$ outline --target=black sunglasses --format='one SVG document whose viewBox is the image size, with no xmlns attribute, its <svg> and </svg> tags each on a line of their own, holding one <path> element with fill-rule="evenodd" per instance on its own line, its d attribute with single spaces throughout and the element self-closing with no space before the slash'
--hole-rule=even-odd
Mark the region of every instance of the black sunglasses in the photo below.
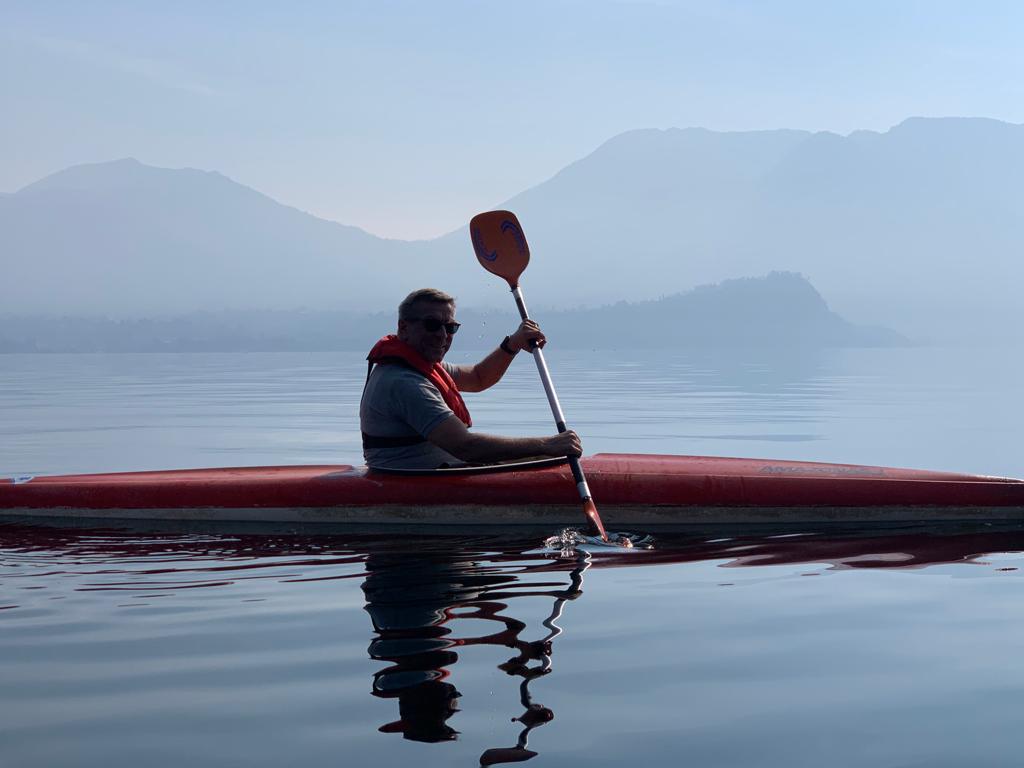
<svg viewBox="0 0 1024 768">
<path fill-rule="evenodd" d="M 456 322 L 451 322 L 445 323 L 435 318 L 409 318 L 408 321 L 413 322 L 421 322 L 426 332 L 435 333 L 443 327 L 446 331 L 448 335 L 454 335 L 462 325 Z"/>
</svg>

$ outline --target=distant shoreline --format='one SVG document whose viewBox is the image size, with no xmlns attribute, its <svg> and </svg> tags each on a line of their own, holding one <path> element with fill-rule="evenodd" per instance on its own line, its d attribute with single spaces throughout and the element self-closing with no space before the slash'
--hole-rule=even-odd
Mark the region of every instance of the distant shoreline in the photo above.
<svg viewBox="0 0 1024 768">
<path fill-rule="evenodd" d="M 910 347 L 911 341 L 892 329 L 856 325 L 833 313 L 804 276 L 776 271 L 764 277 L 731 280 L 652 301 L 618 304 L 595 308 L 547 312 L 539 319 L 548 335 L 565 349 L 664 348 L 668 349 L 757 348 Z M 160 318 L 61 317 L 12 315 L 0 316 L 0 353 L 263 352 L 367 350 L 379 336 L 395 331 L 395 312 L 364 313 L 256 310 L 194 313 Z M 465 310 L 459 310 L 461 347 L 489 348 L 517 326 L 518 318 L 509 311 Z"/>
</svg>

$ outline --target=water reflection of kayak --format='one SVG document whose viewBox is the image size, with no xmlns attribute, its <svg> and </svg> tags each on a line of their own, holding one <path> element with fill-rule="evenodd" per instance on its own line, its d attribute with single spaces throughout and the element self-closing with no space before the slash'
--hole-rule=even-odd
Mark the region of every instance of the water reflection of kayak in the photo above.
<svg viewBox="0 0 1024 768">
<path fill-rule="evenodd" d="M 0 480 L 0 510 L 5 514 L 91 518 L 449 524 L 578 524 L 579 502 L 568 465 L 556 459 L 492 467 L 457 468 L 423 472 L 382 472 L 346 465 L 259 467 L 9 478 Z M 977 520 L 1024 519 L 1024 480 L 884 467 L 751 459 L 630 454 L 598 454 L 581 461 L 606 523 L 622 527 L 706 523 Z"/>
</svg>

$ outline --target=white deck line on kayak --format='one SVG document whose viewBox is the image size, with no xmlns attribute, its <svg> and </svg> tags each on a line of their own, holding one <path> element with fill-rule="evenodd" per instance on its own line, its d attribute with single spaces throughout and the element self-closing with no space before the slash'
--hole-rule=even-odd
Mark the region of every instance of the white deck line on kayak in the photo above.
<svg viewBox="0 0 1024 768">
<path fill-rule="evenodd" d="M 583 525 L 585 521 L 580 507 L 563 505 L 499 506 L 465 505 L 446 507 L 388 505 L 372 507 L 238 508 L 197 507 L 193 508 L 139 509 L 29 508 L 0 509 L 0 517 L 114 520 L 155 520 L 227 522 L 267 522 L 442 525 Z M 936 507 L 914 506 L 836 507 L 703 507 L 680 506 L 601 506 L 600 511 L 606 526 L 772 523 L 884 522 L 983 521 L 1024 521 L 1024 507 Z"/>
</svg>

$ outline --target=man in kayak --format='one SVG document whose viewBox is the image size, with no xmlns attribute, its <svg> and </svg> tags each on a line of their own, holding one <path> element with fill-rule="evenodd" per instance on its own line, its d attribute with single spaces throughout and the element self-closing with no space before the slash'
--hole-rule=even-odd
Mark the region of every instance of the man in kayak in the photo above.
<svg viewBox="0 0 1024 768">
<path fill-rule="evenodd" d="M 499 382 L 517 353 L 534 343 L 543 348 L 546 338 L 534 321 L 524 321 L 514 333 L 505 337 L 500 346 L 475 365 L 458 365 L 442 362 L 460 325 L 455 320 L 455 298 L 437 289 L 420 289 L 409 294 L 399 307 L 397 333 L 380 339 L 368 355 L 370 369 L 359 408 L 365 460 L 370 467 L 424 469 L 468 463 L 490 463 L 544 456 L 581 456 L 581 442 L 574 431 L 541 437 L 505 437 L 471 432 L 472 419 L 459 392 L 480 392 Z"/>
</svg>

